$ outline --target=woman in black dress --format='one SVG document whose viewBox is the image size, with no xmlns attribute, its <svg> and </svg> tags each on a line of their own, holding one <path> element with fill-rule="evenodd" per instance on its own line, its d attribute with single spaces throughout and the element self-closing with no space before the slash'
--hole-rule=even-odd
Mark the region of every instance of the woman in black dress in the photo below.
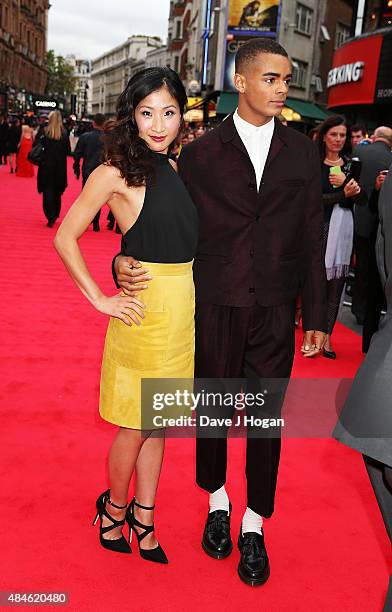
<svg viewBox="0 0 392 612">
<path fill-rule="evenodd" d="M 197 243 L 197 212 L 168 154 L 179 132 L 187 99 L 185 90 L 177 74 L 168 68 L 150 68 L 135 74 L 120 97 L 117 106 L 117 119 L 106 126 L 106 161 L 90 175 L 82 192 L 66 216 L 56 236 L 55 245 L 69 272 L 84 295 L 100 312 L 111 315 L 106 337 L 101 376 L 100 411 L 102 418 L 119 427 L 109 454 L 109 474 L 110 488 L 99 496 L 96 503 L 97 513 L 94 523 L 101 518 L 100 543 L 107 549 L 128 554 L 131 550 L 121 532 L 125 519 L 137 536 L 141 557 L 151 561 L 167 564 L 167 559 L 154 534 L 153 512 L 164 450 L 164 435 L 152 435 L 154 429 L 146 424 L 146 416 L 141 409 L 141 383 L 144 378 L 193 378 L 194 362 L 194 293 L 192 263 Z M 135 254 L 152 275 L 148 287 L 140 293 L 140 299 L 121 293 L 110 297 L 103 294 L 89 272 L 79 248 L 78 241 L 100 209 L 107 201 L 123 234 L 122 243 L 123 252 Z M 135 495 L 127 507 L 129 483 L 134 471 L 136 475 Z"/>
<path fill-rule="evenodd" d="M 19 119 L 15 118 L 12 122 L 8 130 L 7 137 L 7 151 L 9 156 L 10 170 L 11 174 L 15 172 L 17 168 L 16 163 L 18 150 L 18 146 L 20 141 L 21 135 L 21 123 Z"/>
</svg>

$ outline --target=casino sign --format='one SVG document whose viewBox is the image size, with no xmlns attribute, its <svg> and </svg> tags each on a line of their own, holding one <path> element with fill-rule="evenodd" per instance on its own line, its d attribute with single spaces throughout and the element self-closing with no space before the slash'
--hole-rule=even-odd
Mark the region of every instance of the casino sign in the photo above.
<svg viewBox="0 0 392 612">
<path fill-rule="evenodd" d="M 49 111 L 53 110 L 57 108 L 57 102 L 56 100 L 44 97 L 45 98 L 35 98 L 34 101 L 34 108 L 37 112 L 44 111 Z"/>
</svg>

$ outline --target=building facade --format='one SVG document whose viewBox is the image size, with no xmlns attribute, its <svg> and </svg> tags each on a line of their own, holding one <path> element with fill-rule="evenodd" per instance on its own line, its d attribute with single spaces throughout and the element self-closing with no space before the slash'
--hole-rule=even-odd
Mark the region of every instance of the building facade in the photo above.
<svg viewBox="0 0 392 612">
<path fill-rule="evenodd" d="M 158 67 L 170 67 L 170 55 L 168 51 L 167 46 L 163 46 L 148 52 L 145 59 L 145 68 Z"/>
<path fill-rule="evenodd" d="M 289 116 L 298 121 L 304 117 L 309 124 L 322 120 L 326 115 L 324 111 L 327 99 L 326 80 L 334 52 L 353 32 L 355 2 L 348 0 L 269 0 L 254 8 L 249 0 L 171 0 L 168 34 L 168 51 L 170 64 L 180 75 L 189 93 L 209 98 L 213 96 L 219 100 L 219 94 L 235 93 L 233 81 L 235 53 L 242 44 L 253 37 L 269 37 L 275 39 L 286 49 L 293 63 L 293 74 L 289 97 L 292 112 Z M 223 105 L 222 114 L 231 109 L 230 105 Z"/>
<path fill-rule="evenodd" d="M 77 58 L 73 55 L 67 55 L 66 60 L 73 68 L 76 79 L 74 104 L 74 108 L 71 109 L 73 113 L 77 115 L 78 118 L 86 118 L 92 114 L 92 89 L 91 66 L 91 60 Z"/>
<path fill-rule="evenodd" d="M 48 0 L 2 0 L 0 4 L 0 112 L 22 111 L 32 109 L 34 96 L 44 94 L 47 78 L 45 63 L 47 32 L 47 13 L 50 6 Z"/>
<path fill-rule="evenodd" d="M 115 115 L 117 100 L 120 94 L 124 89 L 133 72 L 137 69 L 142 69 L 145 65 L 146 57 L 148 52 L 162 47 L 162 43 L 161 39 L 157 37 L 139 36 L 130 36 L 127 41 L 92 61 L 92 69 L 91 73 L 92 85 L 92 114 L 99 112 L 111 116 Z"/>
</svg>

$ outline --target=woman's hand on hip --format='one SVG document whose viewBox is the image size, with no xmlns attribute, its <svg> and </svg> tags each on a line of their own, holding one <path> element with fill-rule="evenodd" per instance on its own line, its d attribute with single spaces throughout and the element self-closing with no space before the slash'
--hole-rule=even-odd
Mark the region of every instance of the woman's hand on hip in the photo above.
<svg viewBox="0 0 392 612">
<path fill-rule="evenodd" d="M 140 319 L 144 319 L 145 315 L 143 311 L 145 305 L 137 298 L 120 293 L 113 296 L 102 296 L 95 301 L 94 304 L 95 308 L 100 312 L 118 318 L 131 327 L 132 323 L 131 320 L 137 325 L 141 325 Z"/>
</svg>

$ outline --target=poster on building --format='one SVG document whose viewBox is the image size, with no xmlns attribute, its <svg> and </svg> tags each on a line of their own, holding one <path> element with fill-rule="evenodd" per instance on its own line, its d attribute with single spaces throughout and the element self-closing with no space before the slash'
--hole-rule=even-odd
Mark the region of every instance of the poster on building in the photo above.
<svg viewBox="0 0 392 612">
<path fill-rule="evenodd" d="M 229 0 L 228 30 L 232 32 L 243 32 L 269 36 L 276 36 L 278 26 L 279 0 Z"/>
<path fill-rule="evenodd" d="M 226 43 L 225 66 L 223 90 L 229 92 L 236 92 L 233 79 L 235 72 L 235 56 L 240 46 L 251 38 L 248 36 L 236 36 L 234 37 L 229 35 Z"/>
</svg>

